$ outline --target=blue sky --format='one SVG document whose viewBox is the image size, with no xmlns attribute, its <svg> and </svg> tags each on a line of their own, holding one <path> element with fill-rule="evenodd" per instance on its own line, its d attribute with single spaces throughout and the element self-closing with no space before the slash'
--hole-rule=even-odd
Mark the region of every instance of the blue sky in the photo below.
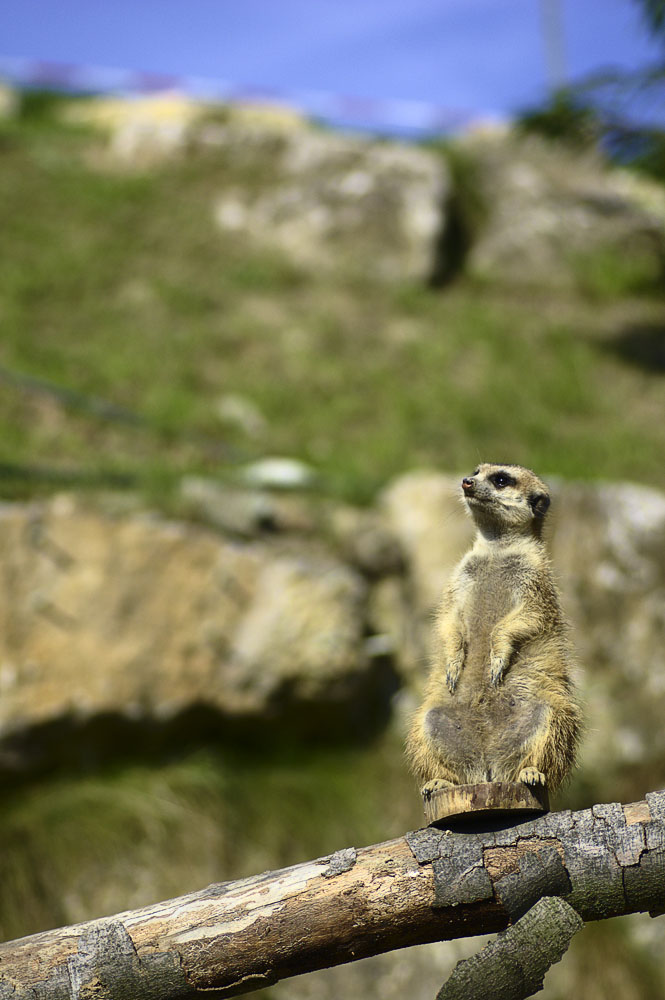
<svg viewBox="0 0 665 1000">
<path fill-rule="evenodd" d="M 222 78 L 235 84 L 286 93 L 312 90 L 377 99 L 398 98 L 429 102 L 475 117 L 507 114 L 539 100 L 545 94 L 547 79 L 541 23 L 541 0 L 281 0 L 12 0 L 4 0 L 0 55 L 114 66 L 131 69 Z M 644 29 L 635 0 L 560 0 L 563 17 L 566 65 L 572 78 L 606 66 L 637 67 L 662 53 Z"/>
</svg>

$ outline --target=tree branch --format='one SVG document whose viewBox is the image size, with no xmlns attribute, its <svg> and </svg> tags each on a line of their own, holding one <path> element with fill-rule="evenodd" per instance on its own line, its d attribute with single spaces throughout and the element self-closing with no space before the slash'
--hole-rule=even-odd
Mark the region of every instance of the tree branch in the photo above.
<svg viewBox="0 0 665 1000">
<path fill-rule="evenodd" d="M 321 859 L 236 882 L 215 885 L 180 898 L 0 945 L 0 1000 L 172 1000 L 196 997 L 201 990 L 215 990 L 220 997 L 245 993 L 291 976 L 415 944 L 493 932 L 514 923 L 538 894 L 552 895 L 549 871 L 555 870 L 559 893 L 587 921 L 645 910 L 653 914 L 665 912 L 665 792 L 647 794 L 647 801 L 624 806 L 612 803 L 573 813 L 566 811 L 507 826 L 471 825 L 453 830 L 423 829 L 396 840 L 358 850 L 351 848 Z"/>
<path fill-rule="evenodd" d="M 541 989 L 547 970 L 562 958 L 576 932 L 584 925 L 576 910 L 559 897 L 546 896 L 542 898 L 514 925 L 499 933 L 496 940 L 489 943 L 477 955 L 459 962 L 437 996 L 436 1000 L 486 1000 L 490 981 L 493 1000 L 526 1000 Z"/>
</svg>

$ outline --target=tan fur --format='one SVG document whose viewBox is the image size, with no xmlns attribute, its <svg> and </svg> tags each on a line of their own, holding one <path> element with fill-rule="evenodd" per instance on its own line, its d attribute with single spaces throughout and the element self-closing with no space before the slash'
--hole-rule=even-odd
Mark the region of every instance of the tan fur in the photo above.
<svg viewBox="0 0 665 1000">
<path fill-rule="evenodd" d="M 423 704 L 414 717 L 406 745 L 414 772 L 426 787 L 503 780 L 546 784 L 551 791 L 560 785 L 574 766 L 581 720 L 572 685 L 567 630 L 541 534 L 543 520 L 550 502 L 547 487 L 533 472 L 520 466 L 483 464 L 463 482 L 464 498 L 478 529 L 476 541 L 454 571 L 435 622 L 435 652 Z"/>
</svg>

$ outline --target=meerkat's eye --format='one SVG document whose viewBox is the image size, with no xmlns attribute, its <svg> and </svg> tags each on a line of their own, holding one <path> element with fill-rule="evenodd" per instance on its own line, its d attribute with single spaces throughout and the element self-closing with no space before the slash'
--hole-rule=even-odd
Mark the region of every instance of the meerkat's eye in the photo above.
<svg viewBox="0 0 665 1000">
<path fill-rule="evenodd" d="M 508 486 L 513 486 L 516 484 L 516 480 L 506 472 L 501 471 L 490 476 L 490 479 L 497 489 L 502 489 Z"/>
<path fill-rule="evenodd" d="M 478 475 L 480 471 L 479 467 L 478 467 L 473 471 L 472 475 L 475 476 L 477 476 Z"/>
</svg>

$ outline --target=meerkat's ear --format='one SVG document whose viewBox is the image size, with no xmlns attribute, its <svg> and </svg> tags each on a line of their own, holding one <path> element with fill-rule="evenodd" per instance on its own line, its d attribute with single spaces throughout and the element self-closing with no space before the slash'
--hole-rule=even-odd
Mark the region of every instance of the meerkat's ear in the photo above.
<svg viewBox="0 0 665 1000">
<path fill-rule="evenodd" d="M 546 514 L 550 505 L 550 497 L 544 493 L 532 493 L 529 498 L 529 502 L 535 517 L 543 518 Z"/>
</svg>

